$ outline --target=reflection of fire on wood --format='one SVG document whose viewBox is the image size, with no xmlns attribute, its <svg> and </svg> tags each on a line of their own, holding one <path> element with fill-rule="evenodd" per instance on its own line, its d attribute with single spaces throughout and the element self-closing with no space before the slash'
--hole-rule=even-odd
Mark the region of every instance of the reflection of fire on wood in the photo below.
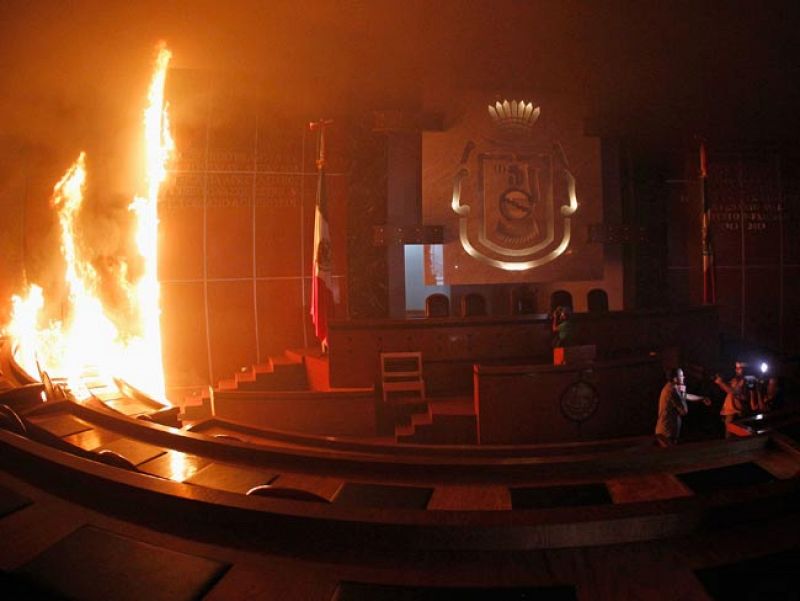
<svg viewBox="0 0 800 601">
<path fill-rule="evenodd" d="M 24 295 L 14 295 L 12 320 L 5 330 L 16 342 L 15 359 L 31 376 L 41 372 L 40 378 L 46 379 L 45 372 L 53 375 L 53 380 L 64 382 L 72 394 L 78 398 L 89 395 L 84 379 L 101 380 L 114 387 L 113 377 L 120 377 L 153 398 L 165 398 L 161 345 L 159 296 L 160 290 L 157 278 L 157 200 L 160 187 L 166 175 L 166 164 L 174 145 L 170 134 L 164 99 L 164 89 L 171 53 L 162 43 L 159 48 L 148 96 L 149 104 L 144 113 L 145 156 L 146 172 L 143 184 L 147 194 L 134 198 L 129 207 L 136 219 L 135 239 L 138 255 L 134 270 L 121 258 L 108 256 L 100 273 L 81 247 L 78 220 L 83 205 L 87 171 L 85 153 L 81 152 L 77 159 L 54 188 L 51 202 L 58 215 L 62 255 L 66 264 L 65 277 L 67 297 L 57 308 L 48 307 L 42 288 L 33 283 Z M 48 311 L 61 316 L 60 320 L 49 320 L 41 314 Z M 108 280 L 113 282 L 114 291 L 109 294 Z M 133 272 L 137 277 L 135 281 L 129 280 Z"/>
</svg>

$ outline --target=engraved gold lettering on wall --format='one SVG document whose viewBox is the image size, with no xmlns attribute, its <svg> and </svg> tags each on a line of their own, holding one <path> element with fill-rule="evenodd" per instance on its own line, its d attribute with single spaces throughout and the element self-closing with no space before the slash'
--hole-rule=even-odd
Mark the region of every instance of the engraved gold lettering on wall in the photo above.
<svg viewBox="0 0 800 601">
<path fill-rule="evenodd" d="M 282 208 L 298 208 L 300 204 L 301 176 L 290 174 L 216 173 L 181 173 L 173 175 L 165 186 L 160 197 L 161 208 L 171 209 L 185 207 L 199 207 L 230 208 L 251 206 L 254 202 L 256 207 L 277 209 Z"/>
<path fill-rule="evenodd" d="M 288 133 L 283 125 L 283 131 L 258 131 L 258 140 L 248 139 L 240 147 L 211 148 L 207 151 L 202 131 L 178 132 L 181 145 L 171 162 L 170 170 L 177 173 L 186 172 L 223 171 L 271 173 L 298 173 L 302 171 L 303 161 L 302 130 L 293 128 Z"/>
<path fill-rule="evenodd" d="M 782 218 L 783 210 L 782 203 L 776 200 L 770 200 L 762 201 L 756 198 L 747 203 L 728 203 L 712 209 L 712 222 L 719 228 L 729 231 L 737 231 L 741 228 L 750 232 L 769 232 Z"/>
<path fill-rule="evenodd" d="M 773 163 L 756 159 L 746 161 L 732 160 L 716 163 L 711 174 L 714 190 L 711 215 L 716 231 L 738 232 L 772 234 L 778 232 L 778 224 L 784 217 L 784 205 L 777 187 L 775 167 Z"/>
<path fill-rule="evenodd" d="M 208 169 L 212 171 L 252 171 L 255 163 L 254 156 L 251 151 L 234 149 L 214 150 L 209 150 L 208 157 Z"/>
<path fill-rule="evenodd" d="M 260 174 L 256 176 L 255 195 L 255 202 L 257 207 L 274 208 L 296 208 L 300 206 L 301 176 L 290 174 Z"/>
<path fill-rule="evenodd" d="M 177 173 L 170 176 L 162 187 L 162 191 L 159 197 L 159 205 L 161 209 L 173 209 L 187 207 L 202 207 L 204 195 L 204 182 L 205 176 L 201 173 Z"/>
<path fill-rule="evenodd" d="M 243 207 L 250 206 L 253 194 L 253 174 L 208 173 L 207 178 L 207 186 L 206 203 L 208 207 L 222 208 L 229 207 Z"/>
<path fill-rule="evenodd" d="M 206 158 L 204 148 L 198 148 L 187 150 L 178 150 L 170 166 L 170 170 L 176 172 L 197 172 L 205 170 L 206 166 Z"/>
</svg>

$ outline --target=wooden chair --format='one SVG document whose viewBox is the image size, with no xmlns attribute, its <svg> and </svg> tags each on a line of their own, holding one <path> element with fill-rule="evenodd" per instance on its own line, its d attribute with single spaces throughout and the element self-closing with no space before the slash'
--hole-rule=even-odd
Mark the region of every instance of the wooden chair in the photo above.
<svg viewBox="0 0 800 601">
<path fill-rule="evenodd" d="M 551 293 L 550 308 L 551 312 L 560 306 L 567 308 L 572 312 L 574 312 L 572 294 L 565 290 L 558 290 Z"/>
<path fill-rule="evenodd" d="M 450 305 L 449 298 L 444 294 L 437 293 L 429 295 L 426 299 L 425 308 L 425 313 L 426 317 L 448 317 L 450 313 Z"/>
<path fill-rule="evenodd" d="M 463 317 L 472 316 L 483 316 L 487 314 L 487 306 L 485 297 L 478 293 L 469 293 L 461 298 L 461 313 Z"/>
<path fill-rule="evenodd" d="M 383 393 L 383 401 L 387 403 L 390 392 L 418 392 L 422 400 L 425 401 L 425 384 L 422 375 L 422 352 L 387 352 L 380 354 L 381 364 L 381 381 Z"/>
<path fill-rule="evenodd" d="M 512 289 L 510 294 L 511 308 L 511 314 L 516 315 L 535 314 L 537 307 L 537 296 L 535 290 L 531 290 L 528 286 L 520 286 Z"/>
<path fill-rule="evenodd" d="M 604 312 L 608 312 L 609 309 L 608 296 L 605 290 L 597 288 L 589 291 L 587 295 L 587 300 L 588 312 L 593 313 Z"/>
</svg>

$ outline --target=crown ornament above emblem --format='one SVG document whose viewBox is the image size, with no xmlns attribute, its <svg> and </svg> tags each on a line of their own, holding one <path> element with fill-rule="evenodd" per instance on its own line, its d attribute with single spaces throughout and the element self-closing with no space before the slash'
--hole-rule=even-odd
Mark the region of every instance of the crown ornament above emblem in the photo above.
<svg viewBox="0 0 800 601">
<path fill-rule="evenodd" d="M 510 136 L 522 136 L 530 133 L 541 112 L 540 107 L 534 107 L 533 103 L 522 100 L 508 100 L 506 99 L 501 102 L 497 101 L 494 106 L 490 105 L 488 107 L 489 114 L 498 129 L 503 135 Z"/>
<path fill-rule="evenodd" d="M 467 139 L 453 181 L 451 209 L 458 217 L 458 238 L 462 251 L 475 260 L 495 268 L 507 271 L 527 271 L 544 266 L 556 260 L 568 251 L 573 235 L 573 218 L 578 210 L 575 176 L 570 172 L 558 141 L 538 140 L 533 128 L 542 110 L 531 101 L 502 99 L 487 106 L 489 120 L 474 124 L 474 139 Z"/>
</svg>

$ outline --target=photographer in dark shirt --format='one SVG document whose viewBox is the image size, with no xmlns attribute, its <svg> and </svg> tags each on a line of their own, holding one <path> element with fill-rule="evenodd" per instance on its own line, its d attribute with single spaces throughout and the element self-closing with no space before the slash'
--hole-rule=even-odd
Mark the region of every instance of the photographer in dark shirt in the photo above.
<svg viewBox="0 0 800 601">
<path fill-rule="evenodd" d="M 724 391 L 726 395 L 722 408 L 720 412 L 725 428 L 725 436 L 730 437 L 731 435 L 728 430 L 728 425 L 735 419 L 744 415 L 752 406 L 752 402 L 750 400 L 752 388 L 748 388 L 747 382 L 744 372 L 746 365 L 742 360 L 735 363 L 735 374 L 728 383 L 719 375 L 715 376 L 714 383 Z"/>
<path fill-rule="evenodd" d="M 782 408 L 783 404 L 783 388 L 778 377 L 772 376 L 763 384 L 758 386 L 756 395 L 757 401 L 757 410 L 765 412 L 773 411 Z"/>
</svg>

